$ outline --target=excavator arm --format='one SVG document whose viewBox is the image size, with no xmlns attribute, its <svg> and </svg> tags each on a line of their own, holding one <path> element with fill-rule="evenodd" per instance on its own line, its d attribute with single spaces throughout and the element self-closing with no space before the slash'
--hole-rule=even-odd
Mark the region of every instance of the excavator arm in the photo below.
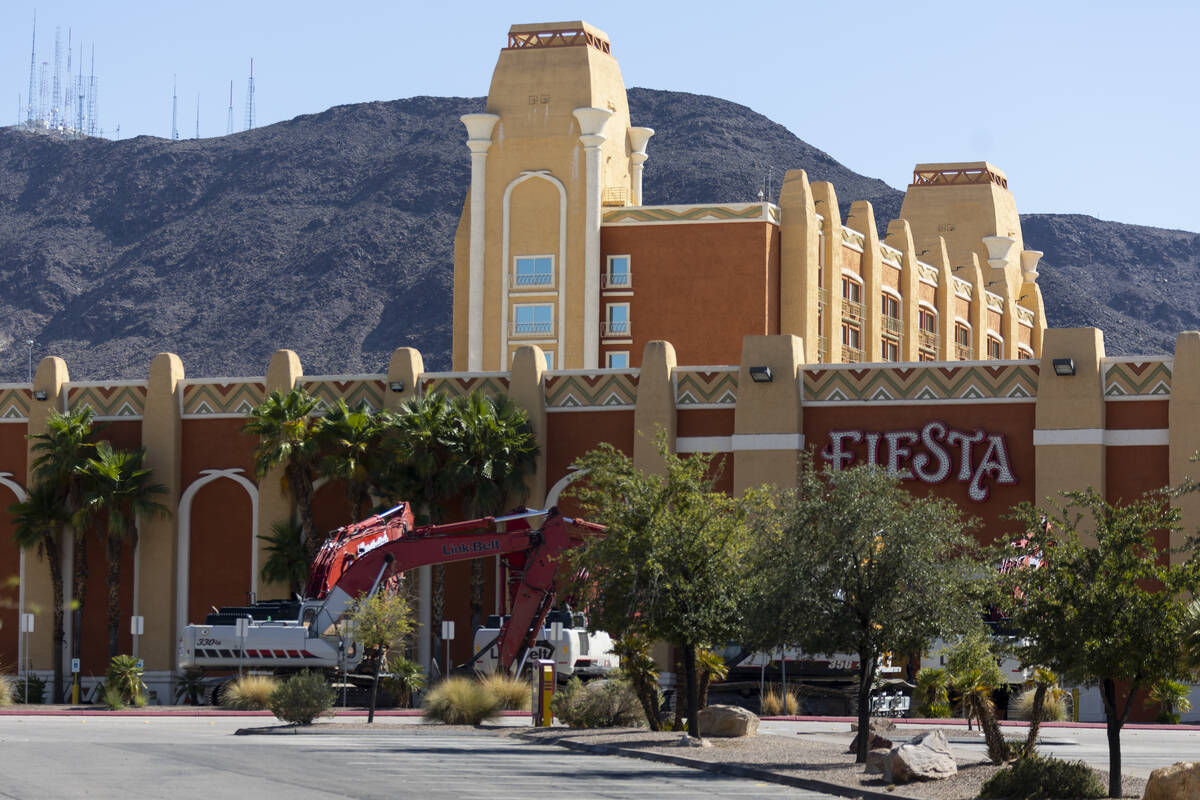
<svg viewBox="0 0 1200 800">
<path fill-rule="evenodd" d="M 500 668 L 508 670 L 524 649 L 532 644 L 554 602 L 556 577 L 562 555 L 577 543 L 582 536 L 602 532 L 602 526 L 561 516 L 552 508 L 546 521 L 538 531 L 529 529 L 527 519 L 547 513 L 541 511 L 527 512 L 501 517 L 489 517 L 444 525 L 429 526 L 395 532 L 403 526 L 393 526 L 387 531 L 393 538 L 375 545 L 359 554 L 341 573 L 337 581 L 325 594 L 325 600 L 309 629 L 309 636 L 318 636 L 339 621 L 356 597 L 374 592 L 388 578 L 422 566 L 451 563 L 487 556 L 503 556 L 512 568 L 511 615 L 502 628 L 498 639 Z"/>
</svg>

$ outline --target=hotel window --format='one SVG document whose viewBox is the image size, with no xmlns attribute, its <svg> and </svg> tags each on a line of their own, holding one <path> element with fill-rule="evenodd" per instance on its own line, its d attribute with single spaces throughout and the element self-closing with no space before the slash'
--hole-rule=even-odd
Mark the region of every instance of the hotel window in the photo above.
<svg viewBox="0 0 1200 800">
<path fill-rule="evenodd" d="M 604 335 L 609 336 L 629 336 L 631 332 L 628 303 L 615 303 L 607 305 Z"/>
<path fill-rule="evenodd" d="M 621 351 L 619 352 L 610 352 L 606 354 L 606 367 L 616 369 L 627 369 L 629 366 L 629 351 Z"/>
<path fill-rule="evenodd" d="M 554 257 L 549 255 L 542 256 L 517 256 L 514 260 L 514 284 L 518 287 L 553 286 L 554 281 L 553 274 Z"/>
<path fill-rule="evenodd" d="M 842 295 L 844 299 L 856 303 L 861 303 L 862 285 L 856 281 L 847 277 L 842 277 Z"/>
<path fill-rule="evenodd" d="M 900 300 L 895 296 L 884 292 L 881 297 L 881 308 L 883 325 L 884 329 L 890 332 L 898 334 L 902 333 L 903 329 L 900 314 Z"/>
<path fill-rule="evenodd" d="M 967 325 L 960 322 L 956 322 L 954 331 L 955 339 L 955 357 L 959 360 L 971 360 L 971 328 Z"/>
<path fill-rule="evenodd" d="M 842 324 L 842 342 L 843 346 L 855 349 L 861 349 L 861 330 L 857 327 L 852 325 Z"/>
<path fill-rule="evenodd" d="M 935 312 L 922 308 L 918 312 L 918 321 L 920 332 L 935 334 L 937 321 Z"/>
<path fill-rule="evenodd" d="M 988 359 L 1001 359 L 1003 356 L 1003 342 L 998 338 L 988 334 L 986 341 Z"/>
<path fill-rule="evenodd" d="M 555 355 L 554 351 L 544 351 L 544 356 L 547 370 L 553 370 L 554 368 Z"/>
<path fill-rule="evenodd" d="M 1034 355 L 1032 351 L 1023 345 L 1018 347 L 1018 359 L 1033 359 Z"/>
<path fill-rule="evenodd" d="M 920 350 L 918 353 L 918 360 L 923 362 L 928 361 L 936 361 L 936 354 L 925 350 Z"/>
<path fill-rule="evenodd" d="M 881 360 L 885 362 L 895 362 L 899 360 L 898 343 L 896 340 L 889 337 L 883 337 L 881 340 Z"/>
<path fill-rule="evenodd" d="M 513 334 L 517 336 L 544 335 L 553 335 L 553 304 L 546 304 L 521 304 L 514 306 Z"/>
<path fill-rule="evenodd" d="M 626 255 L 609 256 L 607 260 L 607 271 L 605 277 L 605 289 L 618 289 L 631 288 L 630 256 Z"/>
</svg>

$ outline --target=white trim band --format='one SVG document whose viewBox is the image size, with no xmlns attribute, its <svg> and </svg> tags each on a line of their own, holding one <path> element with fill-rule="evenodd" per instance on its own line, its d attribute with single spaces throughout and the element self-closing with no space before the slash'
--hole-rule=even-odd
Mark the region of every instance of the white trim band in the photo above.
<svg viewBox="0 0 1200 800">
<path fill-rule="evenodd" d="M 804 434 L 794 433 L 778 433 L 776 434 L 737 434 L 730 436 L 710 436 L 676 437 L 676 453 L 715 452 L 780 451 L 796 451 L 803 450 L 805 446 Z"/>
<path fill-rule="evenodd" d="M 1063 430 L 1034 429 L 1033 434 L 1033 442 L 1035 446 L 1075 445 L 1101 445 L 1113 447 L 1130 446 L 1168 446 L 1170 441 L 1170 429 L 1133 429 L 1121 430 L 1087 429 Z"/>
</svg>

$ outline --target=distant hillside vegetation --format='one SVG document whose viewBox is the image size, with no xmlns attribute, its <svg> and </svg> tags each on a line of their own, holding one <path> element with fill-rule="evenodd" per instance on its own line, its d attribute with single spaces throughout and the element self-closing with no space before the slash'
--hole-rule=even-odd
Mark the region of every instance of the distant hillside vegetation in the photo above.
<svg viewBox="0 0 1200 800">
<path fill-rule="evenodd" d="M 153 355 L 165 349 L 180 354 L 189 377 L 261 375 L 275 348 L 295 349 L 308 375 L 382 372 L 392 349 L 405 344 L 421 349 L 428 369 L 449 368 L 453 236 L 470 174 L 460 114 L 483 110 L 482 98 L 417 98 L 340 107 L 225 138 L 174 141 L 152 138 L 67 141 L 5 127 L 0 134 L 0 381 L 25 380 L 28 339 L 35 339 L 34 359 L 51 354 L 66 358 L 73 379 L 144 378 Z M 1190 279 L 1200 261 L 1199 236 L 1069 215 L 1034 215 L 1023 218 L 1027 246 L 1046 251 L 1041 278 L 1052 324 L 1103 326 L 1109 353 L 1169 352 L 1178 329 L 1199 327 L 1200 301 Z M 882 230 L 899 209 L 903 193 L 856 173 L 747 107 L 710 97 L 644 89 L 629 90 L 632 120 L 655 129 L 645 174 L 647 204 L 752 201 L 765 186 L 775 194 L 787 168 L 804 168 L 813 180 L 833 181 L 844 214 L 853 200 L 871 200 Z"/>
</svg>

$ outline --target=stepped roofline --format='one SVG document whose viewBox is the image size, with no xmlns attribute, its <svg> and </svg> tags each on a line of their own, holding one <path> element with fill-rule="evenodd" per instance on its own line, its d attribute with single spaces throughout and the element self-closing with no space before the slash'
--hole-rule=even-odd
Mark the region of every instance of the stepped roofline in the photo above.
<svg viewBox="0 0 1200 800">
<path fill-rule="evenodd" d="M 508 50 L 552 47 L 589 46 L 609 55 L 611 48 L 610 39 L 605 32 L 581 20 L 519 24 L 511 26 L 508 33 Z"/>
</svg>

